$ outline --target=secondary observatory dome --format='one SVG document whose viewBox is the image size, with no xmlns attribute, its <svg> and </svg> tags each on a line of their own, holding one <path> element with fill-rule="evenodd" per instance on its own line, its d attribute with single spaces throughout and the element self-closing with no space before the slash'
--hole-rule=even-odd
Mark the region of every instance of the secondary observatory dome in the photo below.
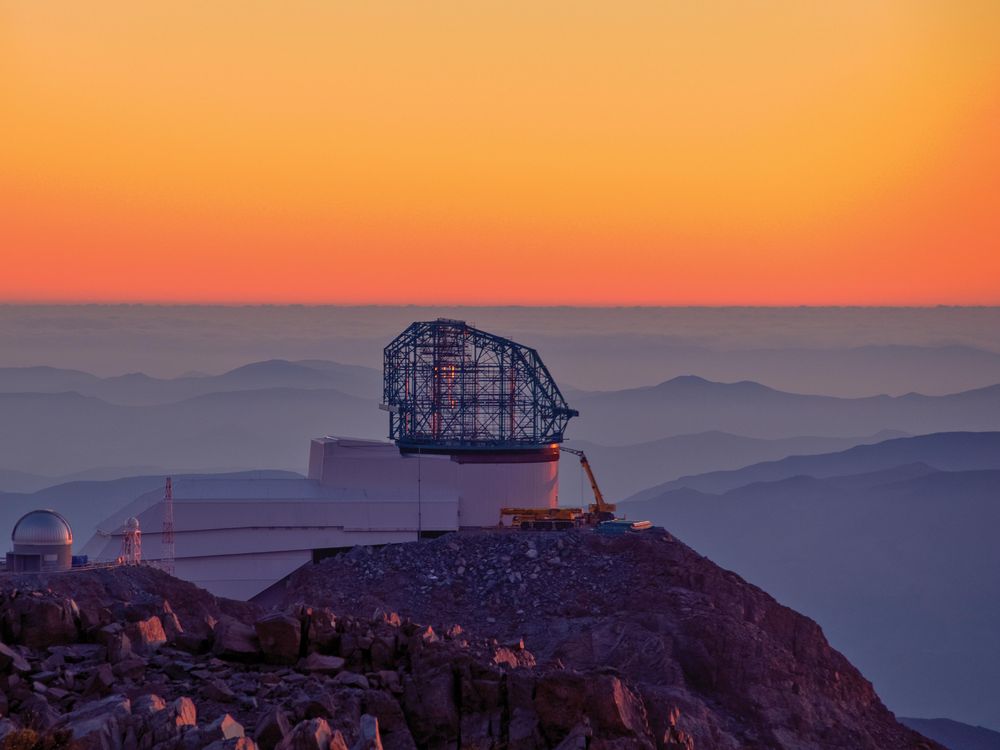
<svg viewBox="0 0 1000 750">
<path fill-rule="evenodd" d="M 35 510 L 26 514 L 16 523 L 12 532 L 12 541 L 16 549 L 17 545 L 72 545 L 73 537 L 70 525 L 62 515 L 52 510 Z"/>
<path fill-rule="evenodd" d="M 47 570 L 66 570 L 72 566 L 72 549 L 73 535 L 70 525 L 62 515 L 52 510 L 35 510 L 24 515 L 16 523 L 11 534 L 13 550 L 7 554 L 7 570 L 13 572 L 25 572 Z"/>
</svg>

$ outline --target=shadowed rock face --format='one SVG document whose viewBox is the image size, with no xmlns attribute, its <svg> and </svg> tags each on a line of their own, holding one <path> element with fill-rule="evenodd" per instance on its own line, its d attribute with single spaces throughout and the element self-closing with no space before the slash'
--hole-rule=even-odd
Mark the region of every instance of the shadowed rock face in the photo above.
<svg viewBox="0 0 1000 750">
<path fill-rule="evenodd" d="M 861 675 L 827 644 L 818 626 L 661 532 L 609 540 L 588 532 L 545 534 L 484 532 L 374 550 L 362 548 L 303 571 L 291 581 L 279 612 L 219 599 L 151 568 L 122 568 L 0 578 L 0 618 L 5 642 L 0 659 L 0 692 L 6 704 L 0 735 L 36 730 L 45 741 L 83 748 L 321 748 L 409 750 L 417 748 L 686 748 L 905 748 L 937 750 L 941 747 L 896 722 Z"/>
<path fill-rule="evenodd" d="M 662 532 L 609 540 L 588 532 L 542 534 L 488 532 L 447 537 L 419 545 L 396 545 L 373 551 L 361 549 L 303 570 L 290 581 L 286 600 L 320 602 L 339 612 L 363 614 L 389 608 L 445 632 L 457 622 L 470 636 L 494 638 L 500 643 L 524 644 L 542 669 L 563 669 L 585 676 L 575 689 L 562 682 L 557 700 L 542 682 L 534 688 L 549 710 L 572 713 L 573 700 L 588 693 L 604 677 L 615 677 L 631 697 L 618 712 L 621 722 L 631 727 L 633 715 L 645 715 L 652 739 L 679 732 L 695 747 L 729 748 L 820 747 L 880 748 L 933 747 L 928 741 L 897 723 L 859 672 L 829 646 L 818 626 Z M 616 686 L 607 685 L 583 701 L 590 712 L 612 706 Z M 547 741 L 569 736 L 568 719 L 562 719 Z"/>
</svg>

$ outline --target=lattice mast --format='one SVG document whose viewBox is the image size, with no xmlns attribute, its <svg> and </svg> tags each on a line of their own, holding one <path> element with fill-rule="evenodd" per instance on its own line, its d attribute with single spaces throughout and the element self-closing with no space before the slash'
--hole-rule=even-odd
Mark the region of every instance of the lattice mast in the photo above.
<svg viewBox="0 0 1000 750">
<path fill-rule="evenodd" d="M 121 553 L 119 559 L 120 563 L 127 565 L 137 565 L 141 563 L 141 532 L 138 519 L 134 517 L 130 517 L 125 523 L 123 531 Z"/>
<path fill-rule="evenodd" d="M 175 573 L 175 550 L 172 485 L 172 478 L 167 476 L 163 502 L 164 508 L 163 517 L 161 566 L 164 571 L 172 575 Z"/>
</svg>

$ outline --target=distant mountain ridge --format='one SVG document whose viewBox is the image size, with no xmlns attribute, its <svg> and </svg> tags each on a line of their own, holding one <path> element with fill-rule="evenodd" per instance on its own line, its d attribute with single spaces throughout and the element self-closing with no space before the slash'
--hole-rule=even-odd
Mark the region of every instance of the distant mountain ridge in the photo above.
<svg viewBox="0 0 1000 750">
<path fill-rule="evenodd" d="M 964 430 L 1000 430 L 1000 384 L 943 396 L 912 394 L 894 397 L 882 395 L 851 399 L 779 391 L 755 382 L 718 383 L 694 376 L 681 376 L 650 387 L 597 393 L 577 400 L 574 405 L 582 416 L 572 425 L 572 436 L 609 445 L 640 443 L 672 435 L 718 430 L 756 438 L 777 438 L 807 435 L 838 437 L 872 434 L 889 429 L 912 434 Z"/>
<path fill-rule="evenodd" d="M 685 487 L 716 494 L 756 482 L 772 481 L 797 475 L 807 475 L 820 478 L 848 474 L 857 474 L 921 462 L 941 470 L 958 470 L 978 468 L 1000 468 L 1000 432 L 952 432 L 896 438 L 868 445 L 862 444 L 834 453 L 807 456 L 797 455 L 736 469 L 686 476 L 649 488 L 629 497 L 628 501 L 644 500 L 675 489 Z"/>
<path fill-rule="evenodd" d="M 898 718 L 899 722 L 938 742 L 950 750 L 1000 750 L 1000 733 L 983 727 L 970 725 L 943 718 L 933 719 L 905 718 Z"/>
<path fill-rule="evenodd" d="M 566 442 L 569 447 L 584 450 L 593 466 L 605 496 L 621 500 L 647 488 L 691 474 L 716 470 L 735 469 L 752 464 L 798 454 L 819 454 L 848 448 L 858 444 L 879 442 L 905 434 L 887 430 L 870 436 L 848 438 L 804 436 L 773 439 L 752 438 L 718 431 L 700 433 L 667 437 L 645 443 L 622 446 L 612 446 L 571 438 Z M 577 504 L 578 482 L 589 494 L 589 487 L 579 474 L 578 460 L 575 456 L 563 454 L 561 468 L 562 495 Z"/>
<path fill-rule="evenodd" d="M 168 404 L 124 406 L 77 393 L 36 393 L 0 394 L 0 455 L 9 468 L 38 475 L 56 475 L 84 471 L 113 462 L 122 465 L 152 465 L 189 467 L 200 470 L 223 465 L 250 469 L 263 465 L 304 472 L 307 463 L 309 439 L 333 433 L 378 439 L 386 434 L 384 414 L 377 409 L 377 399 L 362 399 L 331 389 L 275 388 L 208 393 Z"/>
<path fill-rule="evenodd" d="M 183 376 L 170 379 L 155 378 L 143 373 L 133 373 L 103 378 L 85 372 L 47 367 L 0 368 L 0 393 L 54 393 L 72 391 L 119 405 L 154 405 L 184 400 L 217 392 L 274 388 L 333 389 L 355 396 L 377 399 L 381 392 L 381 374 L 375 369 L 323 360 L 309 360 L 293 361 L 274 359 L 247 364 L 218 375 Z"/>
</svg>

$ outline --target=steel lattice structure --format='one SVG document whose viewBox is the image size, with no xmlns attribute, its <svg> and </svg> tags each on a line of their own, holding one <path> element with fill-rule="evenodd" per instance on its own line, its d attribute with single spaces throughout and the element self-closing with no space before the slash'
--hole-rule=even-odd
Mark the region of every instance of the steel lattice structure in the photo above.
<svg viewBox="0 0 1000 750">
<path fill-rule="evenodd" d="M 474 450 L 526 450 L 560 442 L 569 419 L 578 415 L 568 404 L 535 350 L 470 326 L 463 321 L 440 319 L 431 322 L 414 322 L 384 349 L 384 408 L 390 412 L 390 435 L 403 449 Z"/>
</svg>

